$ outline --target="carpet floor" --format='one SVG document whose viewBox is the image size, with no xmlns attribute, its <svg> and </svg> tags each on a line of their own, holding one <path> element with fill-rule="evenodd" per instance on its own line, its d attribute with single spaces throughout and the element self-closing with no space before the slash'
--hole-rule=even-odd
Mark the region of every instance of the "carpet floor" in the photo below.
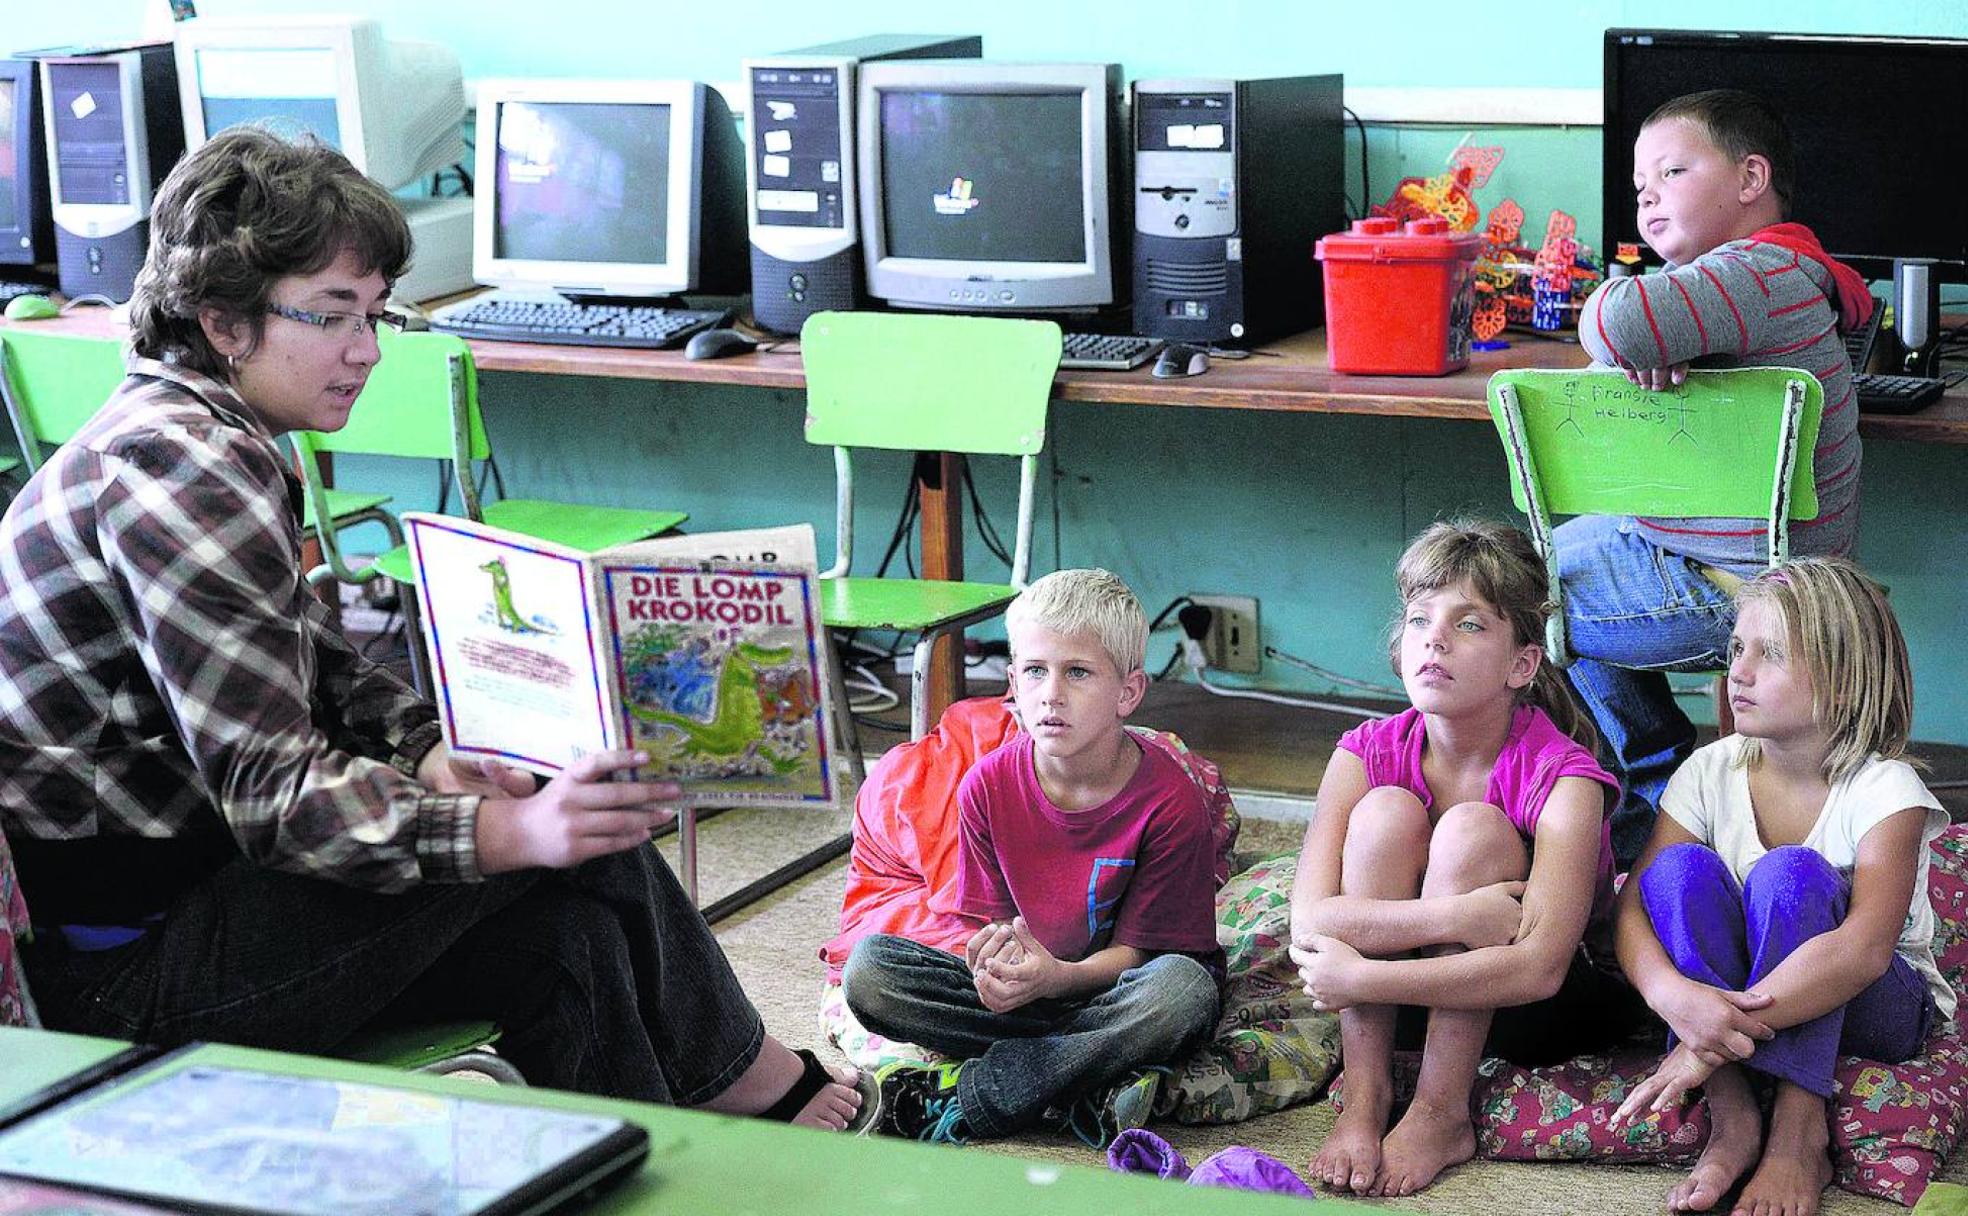
<svg viewBox="0 0 1968 1216">
<path fill-rule="evenodd" d="M 719 939 L 771 1032 L 794 1047 L 807 1046 L 839 1059 L 823 1040 L 816 1013 L 825 975 L 816 950 L 837 931 L 846 864 L 838 860 L 722 921 L 717 928 Z M 1662 1211 L 1666 1192 L 1683 1172 L 1663 1167 L 1475 1162 L 1447 1172 L 1431 1189 L 1408 1199 L 1362 1201 L 1391 1209 L 1431 1213 L 1619 1214 Z M 700 829 L 699 866 L 702 899 L 707 903 L 842 831 L 843 818 L 761 810 L 725 812 Z M 1181 1150 L 1192 1164 L 1220 1148 L 1240 1143 L 1262 1149 L 1301 1171 L 1332 1126 L 1334 1111 L 1322 1101 L 1235 1125 L 1208 1128 L 1156 1123 L 1153 1129 Z M 948 1151 L 993 1151 L 1054 1163 L 1104 1167 L 1104 1158 L 1066 1136 L 1038 1134 Z M 1252 858 L 1294 849 L 1303 825 L 1247 819 L 1239 853 Z M 1887 1216 L 1904 1208 L 1834 1189 L 1827 1192 L 1823 1211 L 1829 1216 Z M 1968 1164 L 1958 1159 L 1941 1176 L 1950 1181 L 1968 1182 Z M 673 837 L 662 846 L 675 865 L 677 844 Z"/>
</svg>

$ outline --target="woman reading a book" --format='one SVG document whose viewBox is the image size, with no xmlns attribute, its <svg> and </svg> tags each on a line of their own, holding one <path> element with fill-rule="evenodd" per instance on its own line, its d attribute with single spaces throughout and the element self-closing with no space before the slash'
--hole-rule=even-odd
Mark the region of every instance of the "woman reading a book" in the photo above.
<svg viewBox="0 0 1968 1216">
<path fill-rule="evenodd" d="M 613 779 L 639 762 L 631 751 L 594 754 L 544 785 L 516 771 L 454 761 L 440 742 L 434 707 L 347 645 L 302 580 L 298 494 L 275 438 L 293 429 L 337 430 L 381 355 L 376 334 L 390 286 L 409 263 L 409 232 L 392 198 L 327 146 L 235 128 L 184 158 L 158 191 L 149 254 L 132 302 L 130 374 L 92 421 L 36 474 L 0 520 L 0 824 L 15 854 L 36 933 L 23 958 L 46 1023 L 58 1029 L 165 1044 L 200 1038 L 325 1054 L 367 1026 L 461 1018 L 499 1022 L 502 1050 L 537 1084 L 843 1127 L 859 1105 L 852 1071 L 833 1073 L 768 1036 L 708 928 L 647 839 L 674 812 L 675 786 Z"/>
</svg>

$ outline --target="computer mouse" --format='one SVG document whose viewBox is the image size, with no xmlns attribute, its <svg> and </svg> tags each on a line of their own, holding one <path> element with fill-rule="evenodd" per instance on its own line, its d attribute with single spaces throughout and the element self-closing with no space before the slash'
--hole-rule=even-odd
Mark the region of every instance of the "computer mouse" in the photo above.
<svg viewBox="0 0 1968 1216">
<path fill-rule="evenodd" d="M 1164 347 L 1150 374 L 1157 378 L 1179 378 L 1200 375 L 1209 369 L 1209 356 L 1206 348 L 1178 343 Z"/>
<path fill-rule="evenodd" d="M 686 358 L 693 360 L 712 359 L 750 352 L 756 349 L 758 343 L 736 330 L 728 328 L 712 328 L 693 335 L 688 341 L 685 348 Z"/>
<path fill-rule="evenodd" d="M 30 321 L 50 319 L 59 316 L 60 309 L 51 299 L 43 295 L 23 294 L 9 301 L 4 310 L 5 318 L 15 321 Z"/>
</svg>

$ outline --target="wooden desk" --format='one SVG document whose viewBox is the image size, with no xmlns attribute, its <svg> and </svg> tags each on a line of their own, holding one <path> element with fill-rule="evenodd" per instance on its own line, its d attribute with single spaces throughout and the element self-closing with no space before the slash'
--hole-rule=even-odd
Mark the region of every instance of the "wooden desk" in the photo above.
<svg viewBox="0 0 1968 1216">
<path fill-rule="evenodd" d="M 1577 345 L 1518 335 L 1506 351 L 1476 353 L 1469 368 L 1445 377 L 1345 376 L 1327 370 L 1324 331 L 1313 331 L 1270 345 L 1246 360 L 1217 359 L 1206 375 L 1157 381 L 1145 367 L 1126 373 L 1062 371 L 1058 378 L 1058 400 L 1148 406 L 1392 416 L 1487 422 L 1486 385 L 1491 373 L 1511 368 L 1583 366 L 1588 360 Z M 796 342 L 789 339 L 777 349 L 716 360 L 690 361 L 681 352 L 478 341 L 470 342 L 478 370 L 803 390 L 804 378 Z M 939 476 L 923 485 L 922 569 L 926 577 L 962 578 L 961 458 L 946 456 L 927 464 Z M 1939 402 L 1914 415 L 1865 415 L 1859 430 L 1865 438 L 1968 445 L 1968 384 L 1949 391 Z M 947 639 L 939 644 L 930 677 L 931 721 L 961 692 L 961 659 Z M 119 336 L 122 330 L 105 309 L 85 308 L 51 321 L 24 323 L 66 332 Z"/>
<path fill-rule="evenodd" d="M 1126 1212 L 1150 1216 L 1284 1216 L 1308 1211 L 1304 1200 L 1116 1175 L 1101 1168 L 1101 1156 L 1089 1150 L 1084 1167 L 1031 1162 L 992 1152 L 820 1132 L 779 1124 L 541 1089 L 496 1088 L 474 1081 L 211 1044 L 189 1059 L 272 1072 L 357 1080 L 428 1092 L 616 1115 L 641 1125 L 650 1133 L 651 1153 L 641 1170 L 580 1211 L 598 1216 L 662 1213 L 666 1216 L 762 1216 L 793 1211 L 812 1216 L 919 1216 L 927 1211 L 962 1216 L 1015 1212 L 1043 1216 L 1087 1216 L 1091 1213 Z M 120 1044 L 44 1031 L 0 1028 L 0 1105 L 113 1054 Z M 1366 1209 L 1321 1199 L 1316 1212 Z"/>
</svg>

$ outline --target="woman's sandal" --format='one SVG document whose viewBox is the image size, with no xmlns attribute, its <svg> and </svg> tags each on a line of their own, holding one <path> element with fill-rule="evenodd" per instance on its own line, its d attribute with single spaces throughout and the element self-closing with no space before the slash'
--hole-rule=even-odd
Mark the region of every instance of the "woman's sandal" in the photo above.
<svg viewBox="0 0 1968 1216">
<path fill-rule="evenodd" d="M 802 1048 L 794 1051 L 803 1063 L 802 1073 L 784 1095 L 757 1117 L 765 1120 L 789 1122 L 796 1118 L 826 1085 L 838 1083 L 836 1078 L 819 1060 L 812 1050 Z M 864 1070 L 857 1070 L 863 1083 L 856 1086 L 863 1098 L 861 1109 L 849 1124 L 851 1130 L 871 1114 L 873 1101 L 865 1082 L 868 1075 Z"/>
</svg>

